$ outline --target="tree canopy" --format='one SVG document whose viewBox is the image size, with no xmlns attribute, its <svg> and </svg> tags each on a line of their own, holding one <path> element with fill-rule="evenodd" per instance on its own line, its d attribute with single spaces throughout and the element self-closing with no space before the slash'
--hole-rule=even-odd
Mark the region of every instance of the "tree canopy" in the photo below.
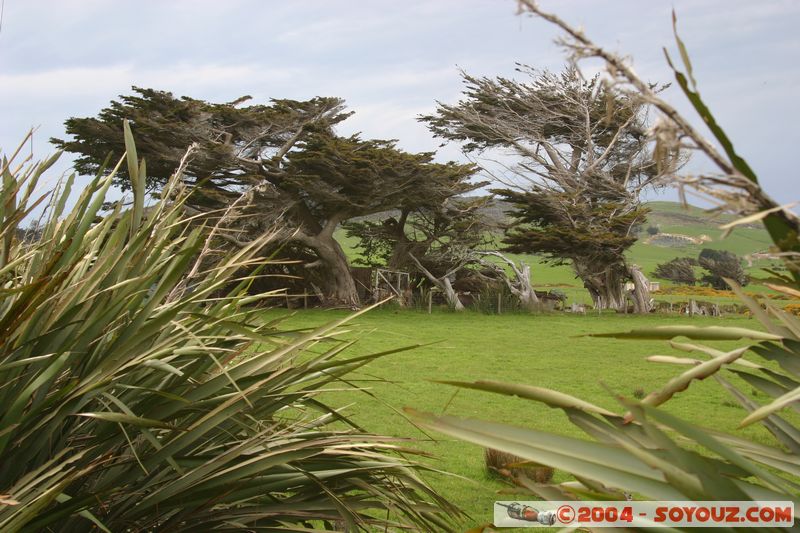
<svg viewBox="0 0 800 533">
<path fill-rule="evenodd" d="M 273 99 L 269 105 L 241 105 L 251 99 L 247 95 L 229 103 L 212 103 L 188 97 L 176 97 L 171 92 L 134 87 L 132 95 L 122 95 L 100 111 L 96 117 L 73 117 L 65 121 L 65 131 L 72 139 L 50 139 L 58 148 L 77 154 L 75 170 L 84 175 L 94 175 L 104 164 L 110 154 L 112 159 L 120 157 L 125 148 L 121 131 L 123 119 L 128 119 L 136 136 L 139 154 L 145 156 L 147 167 L 147 187 L 152 190 L 158 190 L 174 171 L 188 146 L 195 143 L 199 146 L 184 173 L 187 182 L 194 185 L 204 182 L 194 192 L 192 201 L 201 205 L 223 205 L 238 194 L 243 186 L 258 184 L 265 178 L 265 171 L 280 163 L 282 157 L 307 135 L 316 132 L 327 131 L 350 115 L 339 98 L 319 97 L 304 101 Z M 118 171 L 114 184 L 124 190 L 129 189 L 130 181 L 125 168 Z"/>
<path fill-rule="evenodd" d="M 52 139 L 56 146 L 77 154 L 76 169 L 85 175 L 101 170 L 109 155 L 119 157 L 124 149 L 121 132 L 123 118 L 129 119 L 137 141 L 139 153 L 147 162 L 147 185 L 152 191 L 160 188 L 176 168 L 190 143 L 198 146 L 186 167 L 186 182 L 191 188 L 189 207 L 207 213 L 234 205 L 241 216 L 235 235 L 221 231 L 219 235 L 238 246 L 269 229 L 280 228 L 285 242 L 294 243 L 283 250 L 295 250 L 303 259 L 309 256 L 298 247 L 304 247 L 316 258 L 295 272 L 321 288 L 322 296 L 337 304 L 358 305 L 357 293 L 344 252 L 333 236 L 342 221 L 396 208 L 408 212 L 421 209 L 438 209 L 447 199 L 475 188 L 469 181 L 476 169 L 472 165 L 433 162 L 434 153 L 410 153 L 400 150 L 392 140 L 362 140 L 358 135 L 343 137 L 336 134 L 333 127 L 350 115 L 340 98 L 319 97 L 304 101 L 273 99 L 266 105 L 245 105 L 249 96 L 229 103 L 212 103 L 163 91 L 134 87 L 132 95 L 123 95 L 93 117 L 68 119 L 65 126 L 71 140 Z M 124 171 L 116 177 L 116 183 L 124 189 L 129 185 Z"/>
<path fill-rule="evenodd" d="M 362 140 L 358 136 L 342 137 L 326 134 L 314 134 L 299 149 L 288 154 L 287 163 L 277 172 L 280 189 L 297 199 L 302 198 L 307 210 L 319 219 L 341 218 L 346 219 L 392 209 L 408 210 L 439 207 L 447 198 L 467 192 L 475 188 L 466 181 L 476 170 L 472 166 L 453 163 L 440 164 L 433 162 L 434 153 L 410 153 L 397 149 L 396 141 L 374 140 Z"/>
<path fill-rule="evenodd" d="M 654 271 L 654 275 L 659 278 L 689 285 L 695 285 L 697 279 L 694 270 L 694 266 L 698 265 L 698 261 L 690 257 L 676 257 L 664 263 L 658 264 Z"/>
<path fill-rule="evenodd" d="M 720 290 L 726 290 L 729 288 L 727 283 L 724 278 L 731 279 L 743 287 L 749 283 L 749 277 L 745 272 L 742 266 L 740 258 L 731 252 L 723 250 L 718 250 L 706 248 L 701 251 L 698 257 L 698 264 L 708 272 L 701 277 L 701 282 L 714 288 Z"/>
<path fill-rule="evenodd" d="M 461 143 L 465 152 L 478 155 L 502 151 L 513 155 L 515 162 L 506 166 L 506 175 L 498 180 L 504 186 L 493 191 L 512 205 L 513 223 L 507 227 L 505 242 L 511 251 L 540 254 L 550 261 L 571 263 L 598 306 L 618 309 L 625 305 L 624 279 L 636 279 L 623 254 L 636 240 L 636 231 L 646 218 L 647 210 L 638 199 L 642 190 L 657 183 L 658 178 L 677 164 L 676 156 L 667 153 L 656 161 L 648 148 L 646 129 L 646 110 L 639 99 L 616 92 L 597 77 L 585 81 L 577 70 L 569 68 L 557 74 L 520 65 L 518 70 L 527 80 L 521 81 L 505 78 L 477 78 L 463 73 L 465 87 L 462 100 L 454 104 L 439 104 L 435 114 L 421 117 L 436 136 Z M 647 290 L 637 285 L 637 292 Z"/>
</svg>

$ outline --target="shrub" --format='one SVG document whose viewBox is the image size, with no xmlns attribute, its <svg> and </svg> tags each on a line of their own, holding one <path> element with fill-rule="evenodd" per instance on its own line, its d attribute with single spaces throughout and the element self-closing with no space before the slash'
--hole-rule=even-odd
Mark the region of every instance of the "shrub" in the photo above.
<svg viewBox="0 0 800 533">
<path fill-rule="evenodd" d="M 660 231 L 660 229 L 656 226 L 651 225 L 647 227 L 647 231 L 648 235 L 652 236 L 657 235 Z"/>
<path fill-rule="evenodd" d="M 98 176 L 86 187 L 71 212 L 65 210 L 74 175 L 49 200 L 49 218 L 38 240 L 22 242 L 15 238 L 16 227 L 40 200 L 31 197 L 42 174 L 57 158 L 12 173 L 12 162 L 3 162 L 0 223 L 0 406 L 0 531 L 177 531 L 311 529 L 341 524 L 349 530 L 377 527 L 448 528 L 438 510 L 456 511 L 417 478 L 415 463 L 395 453 L 390 439 L 368 434 L 316 398 L 320 390 L 377 355 L 337 359 L 341 346 L 311 351 L 336 329 L 338 322 L 312 331 L 290 334 L 260 320 L 257 304 L 271 294 L 245 296 L 254 275 L 236 279 L 236 272 L 258 270 L 265 261 L 257 253 L 270 239 L 269 234 L 203 268 L 212 234 L 183 215 L 184 195 L 176 172 L 156 204 L 144 209 L 144 162 L 139 162 L 126 124 L 127 161 L 135 195 L 131 209 L 97 216 L 116 172 Z"/>
</svg>

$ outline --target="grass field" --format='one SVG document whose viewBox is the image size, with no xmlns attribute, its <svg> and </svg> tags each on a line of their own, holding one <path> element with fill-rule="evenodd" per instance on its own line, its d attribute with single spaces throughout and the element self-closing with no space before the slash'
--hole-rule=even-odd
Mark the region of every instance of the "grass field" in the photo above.
<svg viewBox="0 0 800 533">
<path fill-rule="evenodd" d="M 443 494 L 468 512 L 471 518 L 463 525 L 491 522 L 492 501 L 515 496 L 498 497 L 497 491 L 509 487 L 485 474 L 481 448 L 435 435 L 426 436 L 397 413 L 406 405 L 424 411 L 512 423 L 581 437 L 560 412 L 528 401 L 473 391 L 460 391 L 433 380 L 468 380 L 488 379 L 537 385 L 576 395 L 613 410 L 620 411 L 608 390 L 631 397 L 638 388 L 648 393 L 684 368 L 644 361 L 647 355 L 677 353 L 662 341 L 629 341 L 584 337 L 586 333 L 618 331 L 661 324 L 725 325 L 758 328 L 758 322 L 740 317 L 716 319 L 678 317 L 659 315 L 641 316 L 609 314 L 584 316 L 563 314 L 526 315 L 522 314 L 484 315 L 473 312 L 459 314 L 441 311 L 432 314 L 384 308 L 360 316 L 340 338 L 359 340 L 346 354 L 353 356 L 418 344 L 435 343 L 373 361 L 341 388 L 362 387 L 369 391 L 345 390 L 326 393 L 326 401 L 337 406 L 347 406 L 347 412 L 370 431 L 417 439 L 415 446 L 436 455 L 428 464 L 461 477 L 430 473 L 426 477 Z M 695 422 L 733 432 L 743 413 L 714 382 L 700 382 L 668 403 L 669 410 Z M 284 310 L 270 310 L 265 313 L 269 319 L 287 315 L 285 326 L 308 327 L 322 324 L 345 315 L 344 311 L 309 310 L 291 316 Z M 772 437 L 758 425 L 742 432 L 766 443 Z M 709 343 L 722 348 L 733 343 Z M 557 473 L 556 480 L 565 480 L 565 474 Z"/>
<path fill-rule="evenodd" d="M 513 489 L 487 474 L 483 461 L 483 450 L 469 444 L 422 433 L 399 414 L 407 406 L 426 411 L 523 425 L 573 436 L 582 436 L 559 411 L 514 398 L 462 390 L 434 382 L 438 380 L 495 380 L 536 385 L 562 391 L 618 411 L 610 391 L 627 396 L 652 391 L 684 368 L 645 362 L 647 355 L 676 353 L 666 342 L 626 341 L 585 337 L 587 333 L 618 331 L 663 324 L 726 325 L 759 328 L 758 323 L 745 317 L 691 318 L 674 315 L 562 314 L 525 315 L 521 314 L 485 315 L 473 312 L 458 314 L 440 310 L 430 315 L 420 312 L 394 310 L 386 308 L 362 316 L 343 338 L 360 340 L 350 351 L 351 355 L 373 353 L 408 345 L 434 343 L 380 359 L 369 365 L 349 386 L 361 386 L 369 393 L 352 390 L 331 392 L 326 399 L 335 405 L 348 406 L 348 411 L 370 431 L 417 439 L 416 446 L 435 455 L 430 466 L 452 474 L 428 474 L 430 483 L 470 515 L 464 526 L 490 522 L 493 500 L 514 498 L 513 492 L 499 498 L 496 491 Z M 651 202 L 649 219 L 638 241 L 628 252 L 629 262 L 639 265 L 652 281 L 655 266 L 676 257 L 696 257 L 703 248 L 725 249 L 742 256 L 769 249 L 771 239 L 760 226 L 740 227 L 724 239 L 718 226 L 733 219 L 725 216 L 714 218 L 699 208 L 685 209 L 675 202 Z M 669 410 L 690 421 L 734 432 L 744 413 L 714 382 L 699 382 L 667 404 Z M 508 254 L 513 260 L 531 263 L 534 286 L 541 289 L 557 288 L 567 294 L 568 302 L 591 304 L 590 297 L 568 265 L 551 266 L 535 256 Z M 648 225 L 658 226 L 660 232 L 706 238 L 706 242 L 678 247 L 657 246 L 646 242 Z M 288 325 L 307 328 L 343 316 L 344 312 L 315 310 L 289 317 Z M 761 427 L 748 427 L 743 433 L 763 443 L 773 438 Z M 358 254 L 354 239 L 347 239 L 342 232 L 338 236 L 352 261 Z M 657 300 L 685 301 L 693 296 L 652 294 Z M 750 274 L 759 275 L 763 262 L 746 267 Z M 728 297 L 698 297 L 702 301 L 730 302 Z M 752 284 L 746 290 L 758 292 L 765 289 Z M 556 472 L 556 481 L 566 480 L 566 474 Z M 269 311 L 270 319 L 286 312 Z M 727 343 L 710 343 L 724 349 Z M 673 284 L 659 280 L 666 289 Z"/>
</svg>

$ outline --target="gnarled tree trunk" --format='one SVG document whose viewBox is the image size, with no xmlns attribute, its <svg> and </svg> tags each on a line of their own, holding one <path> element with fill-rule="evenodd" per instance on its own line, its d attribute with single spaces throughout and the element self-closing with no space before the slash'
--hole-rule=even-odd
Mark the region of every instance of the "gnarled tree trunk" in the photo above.
<svg viewBox="0 0 800 533">
<path fill-rule="evenodd" d="M 540 302 L 531 284 L 530 266 L 528 264 L 521 262 L 518 268 L 514 265 L 515 278 L 514 283 L 509 283 L 508 286 L 512 293 L 516 295 L 519 299 L 523 308 L 530 311 L 540 310 Z"/>
<path fill-rule="evenodd" d="M 330 217 L 323 225 L 319 225 L 305 208 L 297 205 L 296 210 L 299 219 L 305 222 L 305 231 L 297 231 L 292 238 L 312 249 L 319 258 L 305 267 L 320 269 L 321 287 L 326 305 L 346 306 L 356 308 L 360 306 L 360 301 L 357 290 L 346 255 L 340 244 L 334 237 L 334 233 L 339 224 L 347 218 L 346 213 L 338 213 Z"/>
<path fill-rule="evenodd" d="M 397 222 L 395 229 L 395 243 L 393 247 L 391 255 L 386 265 L 391 269 L 397 270 L 407 263 L 407 257 L 412 244 L 405 233 L 405 226 L 408 219 L 409 211 L 403 210 Z"/>
<path fill-rule="evenodd" d="M 629 265 L 628 271 L 634 285 L 634 290 L 628 292 L 634 304 L 634 312 L 642 314 L 649 313 L 653 307 L 649 286 L 649 282 L 637 265 Z"/>
<path fill-rule="evenodd" d="M 481 255 L 489 255 L 497 257 L 506 263 L 511 269 L 514 274 L 513 279 L 509 277 L 505 271 L 498 268 L 499 272 L 506 284 L 512 294 L 518 298 L 523 308 L 529 311 L 537 311 L 541 309 L 540 301 L 533 288 L 531 282 L 530 266 L 522 261 L 518 265 L 500 252 L 495 251 L 493 252 L 482 252 Z"/>
<path fill-rule="evenodd" d="M 418 261 L 414 255 L 410 253 L 408 255 L 415 264 L 421 273 L 425 275 L 433 285 L 443 292 L 450 308 L 455 311 L 463 311 L 464 307 L 459 298 L 458 294 L 452 286 L 451 276 L 455 275 L 455 271 L 449 272 L 440 278 L 436 277 Z"/>
<path fill-rule="evenodd" d="M 333 239 L 325 243 L 323 239 L 315 239 L 311 246 L 320 258 L 320 266 L 323 270 L 324 285 L 322 289 L 327 305 L 342 305 L 350 307 L 360 307 L 360 301 L 355 283 L 350 270 L 346 255 L 338 242 Z"/>
<path fill-rule="evenodd" d="M 584 287 L 588 290 L 596 309 L 612 309 L 618 311 L 625 310 L 626 300 L 624 285 L 627 275 L 627 270 L 625 266 L 615 264 L 611 265 L 585 264 L 573 259 L 573 264 L 577 275 L 584 283 Z"/>
<path fill-rule="evenodd" d="M 450 277 L 444 277 L 438 286 L 444 293 L 449 307 L 456 311 L 463 311 L 464 307 L 457 293 L 452 286 Z"/>
</svg>

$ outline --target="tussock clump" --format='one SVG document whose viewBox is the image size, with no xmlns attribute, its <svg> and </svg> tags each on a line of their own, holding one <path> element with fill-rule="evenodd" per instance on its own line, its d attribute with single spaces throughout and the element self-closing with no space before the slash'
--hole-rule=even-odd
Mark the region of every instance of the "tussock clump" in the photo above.
<svg viewBox="0 0 800 533">
<path fill-rule="evenodd" d="M 500 475 L 506 477 L 513 477 L 519 474 L 523 474 L 535 481 L 542 484 L 551 482 L 554 474 L 554 469 L 550 467 L 541 465 L 524 459 L 511 453 L 505 452 L 490 448 L 484 450 L 484 460 L 487 471 L 490 475 Z"/>
</svg>

